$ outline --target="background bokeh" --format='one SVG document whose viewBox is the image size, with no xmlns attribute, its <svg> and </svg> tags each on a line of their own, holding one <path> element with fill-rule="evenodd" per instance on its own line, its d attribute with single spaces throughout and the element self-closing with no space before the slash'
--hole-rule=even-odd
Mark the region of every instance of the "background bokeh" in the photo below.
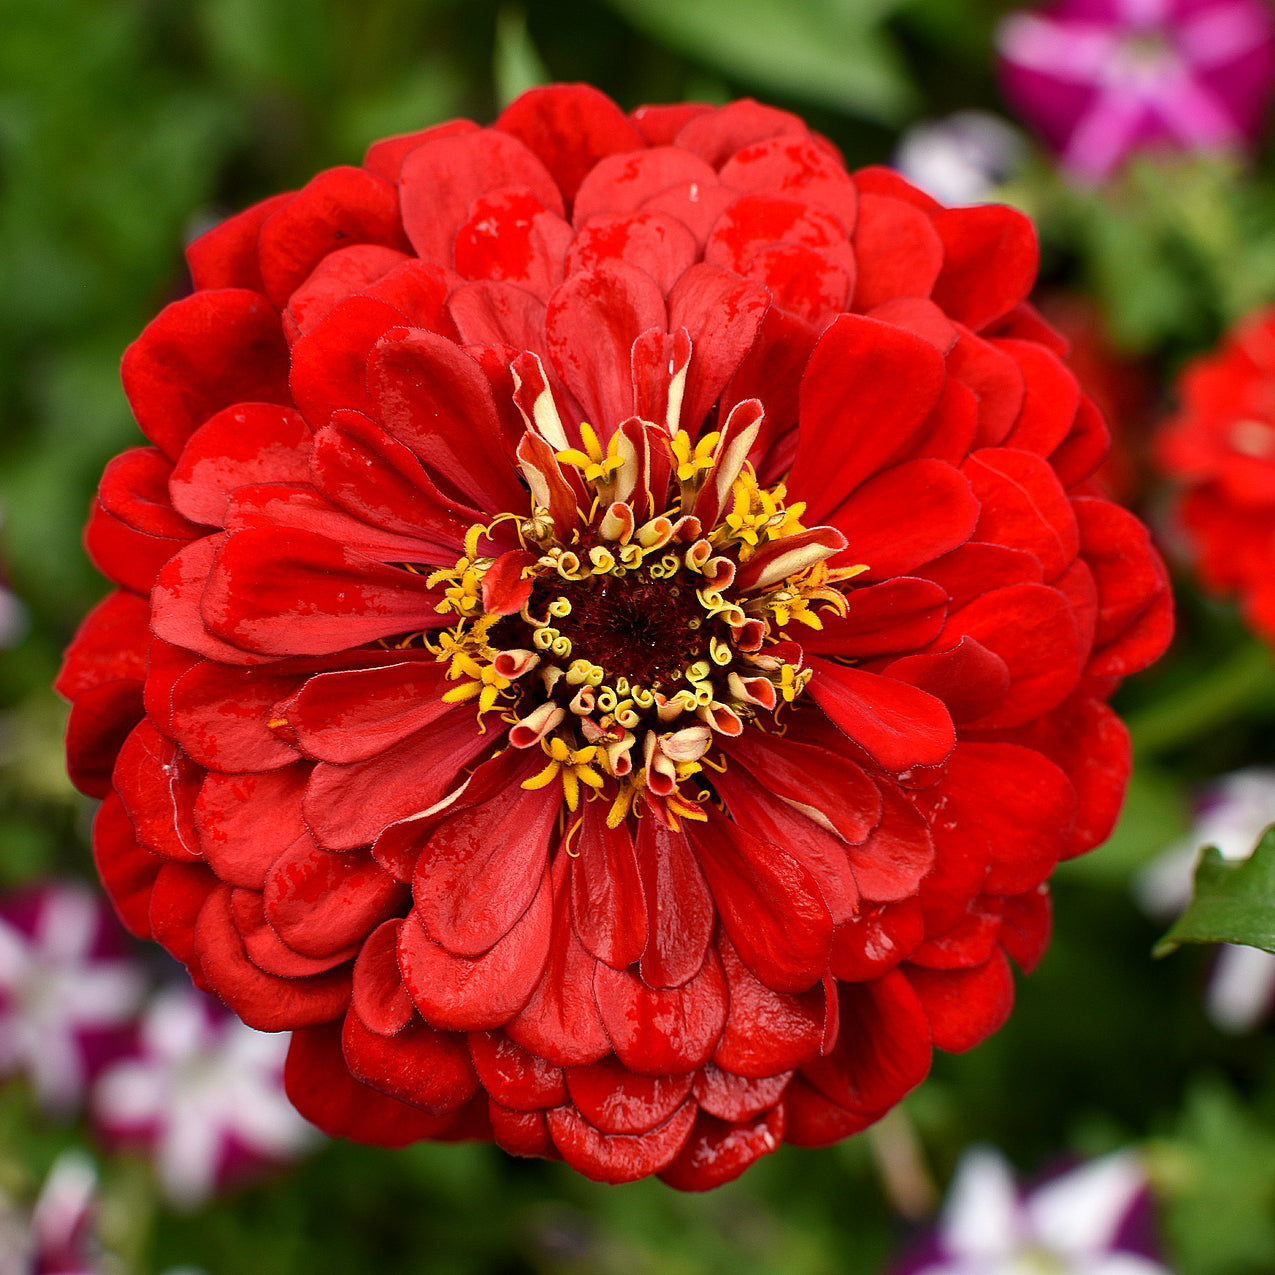
<svg viewBox="0 0 1275 1275">
<path fill-rule="evenodd" d="M 1009 6 L 979 0 L 552 0 L 518 5 L 485 0 L 0 0 L 0 577 L 20 602 L 22 632 L 0 656 L 0 893 L 54 877 L 92 879 L 87 833 L 92 810 L 65 779 L 60 745 L 66 711 L 49 687 L 77 620 L 106 591 L 79 545 L 89 499 L 106 460 L 138 440 L 118 380 L 118 356 L 152 314 L 187 287 L 182 244 L 221 217 L 337 163 L 358 163 L 367 141 L 462 114 L 486 121 L 521 90 L 547 79 L 592 81 L 629 109 L 643 102 L 757 96 L 800 113 L 842 148 L 851 166 L 890 161 L 909 127 L 970 108 L 1009 117 L 994 79 L 993 30 Z M 682 1196 L 656 1182 L 604 1189 L 559 1166 L 513 1160 L 489 1146 L 419 1146 L 397 1153 L 319 1144 L 293 1167 L 192 1210 L 172 1207 L 145 1157 L 107 1151 L 82 1119 L 47 1117 L 22 1079 L 0 1085 L 0 1194 L 28 1202 L 62 1150 L 86 1146 L 98 1167 L 100 1233 L 129 1272 L 196 1266 L 211 1275 L 436 1272 L 879 1272 L 924 1228 L 965 1146 L 990 1142 L 1028 1176 L 1080 1157 L 1136 1146 L 1155 1187 L 1168 1264 L 1186 1275 L 1269 1275 L 1275 1268 L 1275 1037 L 1269 1027 L 1226 1033 L 1211 1023 L 1202 998 L 1212 956 L 1201 948 L 1153 961 L 1150 950 L 1167 923 L 1141 911 L 1130 886 L 1141 868 L 1189 832 L 1194 792 L 1223 772 L 1275 761 L 1275 679 L 1268 650 L 1245 632 L 1232 607 L 1203 599 L 1179 573 L 1180 639 L 1168 660 L 1120 694 L 1138 753 L 1127 813 L 1109 846 L 1057 873 L 1055 941 L 1005 1029 L 967 1056 L 939 1058 L 932 1079 L 873 1131 L 827 1151 L 783 1150 L 709 1197 Z M 1115 411 L 1120 452 L 1110 483 L 1153 522 L 1171 559 L 1180 548 L 1163 494 L 1144 466 L 1149 432 L 1171 405 L 1174 372 L 1253 306 L 1275 300 L 1275 166 L 1268 144 L 1253 156 L 1138 157 L 1100 187 L 1071 183 L 1025 133 L 1013 132 L 996 193 L 1037 218 L 1044 248 L 1042 303 L 1073 333 L 1086 377 Z"/>
</svg>

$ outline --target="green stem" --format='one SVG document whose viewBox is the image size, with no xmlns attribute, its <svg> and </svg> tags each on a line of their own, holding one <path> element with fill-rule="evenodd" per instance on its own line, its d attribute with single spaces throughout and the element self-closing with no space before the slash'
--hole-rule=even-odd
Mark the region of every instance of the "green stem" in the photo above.
<svg viewBox="0 0 1275 1275">
<path fill-rule="evenodd" d="M 1130 717 L 1128 723 L 1135 750 L 1140 755 L 1153 756 L 1195 739 L 1212 729 L 1235 719 L 1262 712 L 1275 704 L 1275 670 L 1271 652 L 1264 646 L 1255 642 L 1243 647 L 1228 659 L 1204 675 L 1192 681 L 1174 695 L 1150 705 Z"/>
</svg>

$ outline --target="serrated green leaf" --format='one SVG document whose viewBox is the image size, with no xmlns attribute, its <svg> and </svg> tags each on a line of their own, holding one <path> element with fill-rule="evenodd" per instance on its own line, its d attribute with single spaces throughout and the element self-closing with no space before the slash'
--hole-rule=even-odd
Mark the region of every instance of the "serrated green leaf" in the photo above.
<svg viewBox="0 0 1275 1275">
<path fill-rule="evenodd" d="M 917 97 L 892 40 L 879 28 L 882 20 L 900 0 L 863 0 L 854 4 L 829 0 L 811 0 L 797 5 L 778 0 L 735 0 L 728 13 L 717 0 L 608 0 L 612 7 L 654 38 L 732 74 L 774 91 L 787 93 L 862 117 L 894 123 L 906 117 Z"/>
<path fill-rule="evenodd" d="M 1237 861 L 1225 859 L 1215 847 L 1206 849 L 1196 869 L 1193 896 L 1186 910 L 1153 950 L 1157 956 L 1168 954 L 1184 943 L 1234 943 L 1252 946 L 1275 953 L 1275 825 L 1263 835 L 1251 857 Z"/>
</svg>

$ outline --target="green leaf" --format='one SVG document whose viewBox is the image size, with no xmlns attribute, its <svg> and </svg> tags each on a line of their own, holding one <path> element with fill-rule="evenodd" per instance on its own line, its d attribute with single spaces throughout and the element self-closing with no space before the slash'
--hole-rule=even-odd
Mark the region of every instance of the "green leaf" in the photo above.
<svg viewBox="0 0 1275 1275">
<path fill-rule="evenodd" d="M 1250 858 L 1237 861 L 1227 860 L 1213 847 L 1206 849 L 1196 870 L 1193 897 L 1186 910 L 1153 950 L 1156 956 L 1166 955 L 1184 943 L 1232 943 L 1248 945 L 1275 953 L 1275 829 L 1274 825 L 1266 830 Z"/>
<path fill-rule="evenodd" d="M 917 96 L 892 41 L 880 29 L 881 21 L 901 0 L 805 0 L 797 5 L 778 0 L 735 0 L 728 11 L 716 0 L 608 0 L 613 7 L 655 39 L 740 78 L 776 92 L 786 93 L 861 117 L 897 124 L 913 109 Z"/>
</svg>

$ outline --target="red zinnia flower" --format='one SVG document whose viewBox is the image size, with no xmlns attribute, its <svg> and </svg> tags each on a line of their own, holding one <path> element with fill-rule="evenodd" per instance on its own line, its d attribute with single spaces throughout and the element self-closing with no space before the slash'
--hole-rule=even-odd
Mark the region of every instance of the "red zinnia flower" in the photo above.
<svg viewBox="0 0 1275 1275">
<path fill-rule="evenodd" d="M 1246 622 L 1267 641 L 1275 645 L 1275 309 L 1252 314 L 1238 324 L 1217 349 L 1189 363 L 1179 379 L 1180 410 L 1160 440 L 1159 459 L 1162 469 L 1185 487 L 1179 515 L 1193 546 L 1196 566 L 1206 588 L 1224 595 L 1239 595 Z"/>
<path fill-rule="evenodd" d="M 712 1187 L 781 1143 L 828 1144 L 876 1120 L 927 1073 L 932 1046 L 964 1050 L 1003 1022 L 1013 994 L 1007 955 L 1030 969 L 1046 944 L 1050 869 L 1106 836 L 1129 770 L 1125 732 L 1103 702 L 1117 679 L 1159 653 L 1171 626 L 1163 571 L 1139 522 L 1084 486 L 1108 446 L 1105 426 L 1062 362 L 1060 341 L 1025 303 L 1037 262 L 1029 223 L 1004 207 L 946 210 L 883 169 L 848 175 L 834 149 L 790 115 L 758 105 L 651 107 L 627 116 L 598 92 L 574 85 L 529 93 L 487 130 L 462 121 L 374 145 L 366 159 L 236 216 L 189 249 L 196 292 L 164 310 L 125 356 L 124 382 L 150 445 L 109 465 L 87 536 L 94 559 L 121 587 L 87 619 L 64 669 L 74 777 L 105 800 L 95 828 L 98 866 L 128 924 L 157 938 L 253 1027 L 294 1030 L 287 1083 L 298 1108 L 327 1131 L 381 1144 L 482 1136 L 612 1182 L 658 1173 L 678 1187 Z"/>
</svg>

